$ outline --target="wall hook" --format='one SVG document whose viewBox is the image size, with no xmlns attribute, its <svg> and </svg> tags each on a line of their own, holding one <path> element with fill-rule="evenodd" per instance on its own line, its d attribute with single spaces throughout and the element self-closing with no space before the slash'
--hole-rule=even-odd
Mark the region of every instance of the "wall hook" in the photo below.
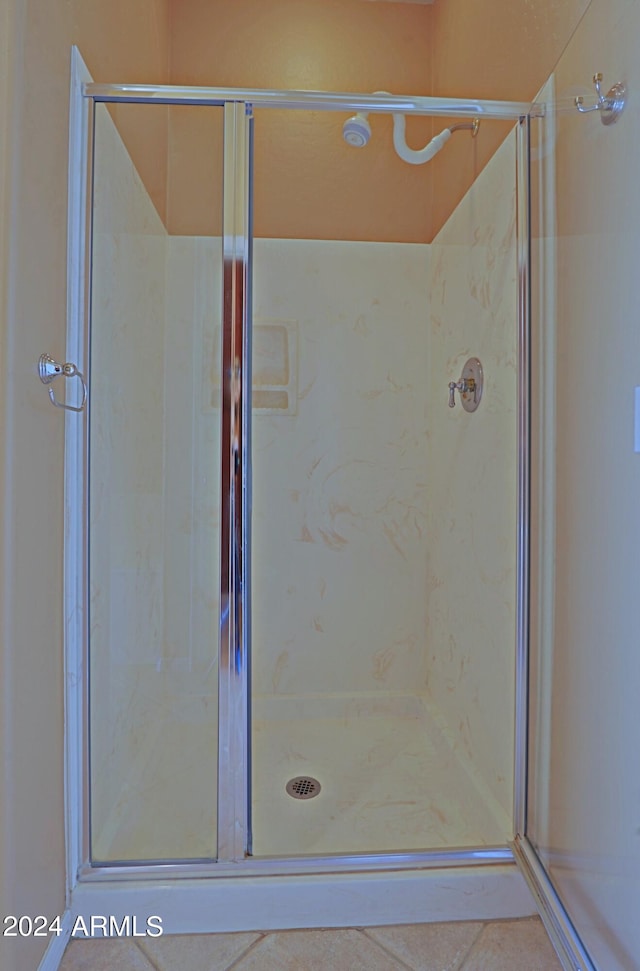
<svg viewBox="0 0 640 971">
<path fill-rule="evenodd" d="M 52 386 L 47 389 L 53 406 L 80 413 L 85 407 L 87 396 L 87 387 L 83 376 L 74 363 L 68 363 L 62 364 L 57 361 L 47 354 L 42 354 L 39 359 L 38 370 L 41 382 L 46 385 L 50 385 L 58 377 L 76 377 L 81 381 L 83 395 L 81 404 L 77 406 L 68 405 L 57 400 Z"/>
<path fill-rule="evenodd" d="M 602 73 L 593 74 L 593 81 L 599 101 L 594 106 L 584 107 L 584 99 L 580 96 L 575 98 L 574 102 L 579 112 L 584 113 L 599 112 L 602 123 L 608 125 L 615 123 L 624 109 L 627 97 L 627 86 L 622 82 L 616 82 L 604 96 L 600 87 L 603 79 Z"/>
</svg>

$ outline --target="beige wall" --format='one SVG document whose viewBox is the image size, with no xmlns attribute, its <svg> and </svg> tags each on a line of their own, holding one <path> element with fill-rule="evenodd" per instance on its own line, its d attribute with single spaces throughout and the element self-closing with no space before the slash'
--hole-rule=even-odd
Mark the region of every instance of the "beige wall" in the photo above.
<svg viewBox="0 0 640 971">
<path fill-rule="evenodd" d="M 8 259 L 10 239 L 11 185 L 11 141 L 13 132 L 14 73 L 16 69 L 14 39 L 17 33 L 15 21 L 15 4 L 7 1 L 0 4 L 0 353 L 5 360 L 7 348 L 7 324 L 9 272 Z M 7 596 L 4 584 L 0 584 L 0 680 L 2 687 L 0 698 L 0 750 L 2 757 L 0 772 L 0 883 L 0 910 L 3 915 L 9 914 L 12 904 L 11 888 L 15 865 L 12 856 L 12 819 L 16 806 L 10 797 L 12 778 L 10 757 L 11 735 L 11 684 L 10 673 L 11 653 L 5 625 Z M 10 517 L 3 515 L 0 521 L 0 545 L 4 549 Z M 0 501 L 2 509 L 6 510 L 7 494 L 6 475 L 0 476 Z M 6 427 L 5 396 L 0 394 L 0 430 Z M 4 965 L 9 959 L 6 940 L 0 941 L 0 956 Z"/>
<path fill-rule="evenodd" d="M 114 4 L 112 13 L 106 13 L 105 0 L 76 0 L 73 4 L 73 31 L 82 55 L 96 82 L 142 83 L 157 84 L 167 83 L 170 45 L 168 7 L 170 0 L 146 0 L 121 6 L 121 0 Z M 110 111 L 130 155 L 161 218 L 166 222 L 167 210 L 168 131 L 168 108 L 162 105 L 150 111 L 134 105 L 111 105 Z"/>
<path fill-rule="evenodd" d="M 146 15 L 135 19 L 129 3 L 46 0 L 27 0 L 13 6 L 14 21 L 6 37 L 13 57 L 8 62 L 14 93 L 8 151 L 14 154 L 9 189 L 12 208 L 7 226 L 12 249 L 2 259 L 9 289 L 3 302 L 2 388 L 5 416 L 2 425 L 4 519 L 2 595 L 3 671 L 5 748 L 10 748 L 11 760 L 4 770 L 3 789 L 10 799 L 2 835 L 2 873 L 8 896 L 3 913 L 52 915 L 64 912 L 63 717 L 62 602 L 63 414 L 52 407 L 35 371 L 41 352 L 63 355 L 66 341 L 66 249 L 69 71 L 71 44 L 78 43 L 94 75 L 163 80 L 167 54 L 163 0 L 147 0 L 134 6 Z M 47 940 L 20 938 L 0 961 L 6 971 L 34 971 Z M 158 32 L 149 31 L 149 24 L 158 24 Z"/>
<path fill-rule="evenodd" d="M 267 6 L 260 0 L 173 0 L 171 7 L 171 79 L 173 83 L 284 89 L 311 89 L 354 92 L 428 93 L 431 83 L 431 7 L 418 4 L 365 3 L 360 0 L 273 0 Z M 366 150 L 351 149 L 341 138 L 345 113 L 256 111 L 256 148 L 255 231 L 258 236 L 352 240 L 424 242 L 430 238 L 430 172 L 428 166 L 413 167 L 399 160 L 392 147 L 390 116 L 372 118 L 373 138 Z M 219 233 L 215 185 L 202 191 L 198 155 L 210 145 L 210 137 L 182 111 L 174 134 L 193 148 L 186 152 L 172 140 L 170 233 Z M 410 119 L 407 130 L 410 145 L 421 148 L 430 138 L 432 129 L 429 119 Z M 194 181 L 201 191 L 192 192 Z"/>
<path fill-rule="evenodd" d="M 432 95 L 437 96 L 524 101 L 532 101 L 548 77 L 591 0 L 491 0 L 491 4 L 462 0 L 437 0 L 433 8 L 433 60 Z M 511 124 L 482 126 L 472 156 L 461 137 L 454 138 L 432 163 L 433 195 L 432 221 L 435 232 L 440 227 L 509 131 Z"/>
</svg>

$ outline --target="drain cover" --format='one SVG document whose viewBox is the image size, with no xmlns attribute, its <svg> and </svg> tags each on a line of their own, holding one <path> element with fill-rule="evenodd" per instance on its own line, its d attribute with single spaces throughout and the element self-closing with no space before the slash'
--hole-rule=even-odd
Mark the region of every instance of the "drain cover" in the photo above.
<svg viewBox="0 0 640 971">
<path fill-rule="evenodd" d="M 312 777 L 302 776 L 291 779 L 286 785 L 286 790 L 289 795 L 297 799 L 310 799 L 318 795 L 321 789 L 321 786 L 318 780 Z"/>
</svg>

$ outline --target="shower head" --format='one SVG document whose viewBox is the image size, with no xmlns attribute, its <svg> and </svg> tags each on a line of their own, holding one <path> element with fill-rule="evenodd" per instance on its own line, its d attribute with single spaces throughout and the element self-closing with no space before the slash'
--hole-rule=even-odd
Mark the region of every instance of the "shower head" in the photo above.
<svg viewBox="0 0 640 971">
<path fill-rule="evenodd" d="M 347 143 L 353 147 L 361 148 L 367 145 L 371 137 L 371 128 L 367 119 L 367 113 L 359 112 L 345 121 L 343 128 L 343 137 Z"/>
<path fill-rule="evenodd" d="M 406 118 L 404 114 L 392 112 L 393 122 L 393 142 L 396 152 L 403 161 L 416 165 L 422 164 L 431 160 L 444 146 L 454 132 L 466 129 L 472 131 L 472 138 L 477 135 L 480 122 L 477 118 L 472 121 L 455 124 L 439 133 L 421 150 L 415 150 L 408 147 L 405 135 Z M 343 138 L 350 146 L 359 148 L 365 147 L 371 139 L 371 128 L 369 124 L 367 111 L 360 111 L 345 121 L 343 128 Z M 383 91 L 377 91 L 373 94 L 389 96 L 389 92 Z"/>
</svg>

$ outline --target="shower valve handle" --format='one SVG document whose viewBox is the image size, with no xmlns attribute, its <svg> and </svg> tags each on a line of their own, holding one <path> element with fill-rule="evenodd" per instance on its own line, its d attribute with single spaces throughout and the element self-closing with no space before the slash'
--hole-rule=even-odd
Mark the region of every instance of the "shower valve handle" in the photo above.
<svg viewBox="0 0 640 971">
<path fill-rule="evenodd" d="M 460 396 L 460 402 L 464 410 L 468 412 L 474 412 L 479 406 L 482 396 L 484 378 L 482 364 L 478 358 L 473 357 L 468 359 L 463 368 L 460 380 L 457 382 L 453 381 L 449 382 L 449 408 L 455 408 L 455 392 L 458 391 Z"/>
<path fill-rule="evenodd" d="M 455 407 L 455 392 L 457 389 L 461 395 L 466 393 L 473 394 L 475 399 L 476 384 L 474 378 L 470 378 L 466 379 L 462 379 L 456 383 L 457 382 L 449 382 L 449 407 L 451 408 Z"/>
</svg>

